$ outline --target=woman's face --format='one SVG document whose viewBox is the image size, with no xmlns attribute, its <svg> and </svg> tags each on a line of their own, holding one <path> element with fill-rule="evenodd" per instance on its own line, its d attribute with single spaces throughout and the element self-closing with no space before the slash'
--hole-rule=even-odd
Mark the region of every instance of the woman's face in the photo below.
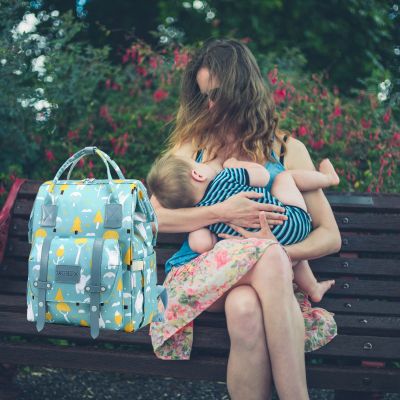
<svg viewBox="0 0 400 400">
<path fill-rule="evenodd" d="M 200 69 L 199 68 L 196 79 L 201 93 L 208 96 L 208 108 L 211 108 L 215 103 L 210 99 L 209 94 L 212 89 L 218 88 L 219 84 L 219 82 L 217 78 L 213 78 L 210 74 L 208 68 L 204 67 Z"/>
</svg>

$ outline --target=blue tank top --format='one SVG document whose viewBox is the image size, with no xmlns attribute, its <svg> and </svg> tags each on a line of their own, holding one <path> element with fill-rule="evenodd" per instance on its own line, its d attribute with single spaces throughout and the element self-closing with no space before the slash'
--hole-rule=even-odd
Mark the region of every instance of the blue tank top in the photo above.
<svg viewBox="0 0 400 400">
<path fill-rule="evenodd" d="M 172 267 L 177 267 L 185 264 L 197 257 L 200 253 L 193 252 L 188 243 L 188 235 L 186 235 L 185 240 L 182 245 L 181 248 L 168 259 L 165 264 L 165 273 L 168 273 Z M 279 160 L 276 155 L 272 149 L 272 156 L 276 159 L 276 163 L 272 162 L 268 162 L 264 165 L 268 171 L 270 175 L 270 179 L 268 184 L 266 187 L 269 192 L 276 176 L 281 172 L 285 170 L 285 168 Z M 196 159 L 197 162 L 201 162 L 203 151 L 201 151 L 199 155 Z M 216 237 L 218 241 L 222 240 L 224 239 Z"/>
</svg>

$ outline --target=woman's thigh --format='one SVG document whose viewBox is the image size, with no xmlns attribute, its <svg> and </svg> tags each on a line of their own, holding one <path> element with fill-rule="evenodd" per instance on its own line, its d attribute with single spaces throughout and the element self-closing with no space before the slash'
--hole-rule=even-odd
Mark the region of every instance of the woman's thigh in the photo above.
<svg viewBox="0 0 400 400">
<path fill-rule="evenodd" d="M 225 312 L 225 302 L 226 298 L 230 291 L 236 287 L 243 285 L 247 285 L 251 286 L 251 284 L 253 277 L 254 271 L 257 267 L 257 262 L 253 268 L 249 271 L 237 282 L 229 289 L 217 300 L 209 307 L 205 311 L 212 312 Z M 276 256 L 278 256 L 278 261 L 281 256 L 287 257 L 284 249 L 279 245 L 274 245 L 269 247 L 268 247 L 263 255 L 264 258 L 272 260 L 276 263 Z"/>
<path fill-rule="evenodd" d="M 249 273 L 245 275 L 236 283 L 229 289 L 209 307 L 204 311 L 213 312 L 224 312 L 225 308 L 225 302 L 228 295 L 234 288 L 245 285 L 249 286 L 250 284 Z"/>
</svg>

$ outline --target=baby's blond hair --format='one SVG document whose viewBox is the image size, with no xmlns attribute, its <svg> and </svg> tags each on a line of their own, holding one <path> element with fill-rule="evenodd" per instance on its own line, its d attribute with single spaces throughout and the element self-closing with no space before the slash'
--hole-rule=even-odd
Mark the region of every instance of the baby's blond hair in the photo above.
<svg viewBox="0 0 400 400">
<path fill-rule="evenodd" d="M 183 158 L 172 154 L 168 154 L 157 159 L 151 168 L 147 176 L 146 181 L 150 190 L 155 196 L 159 202 L 163 207 L 171 209 L 191 207 L 195 204 L 195 191 L 191 177 L 191 165 Z"/>
</svg>

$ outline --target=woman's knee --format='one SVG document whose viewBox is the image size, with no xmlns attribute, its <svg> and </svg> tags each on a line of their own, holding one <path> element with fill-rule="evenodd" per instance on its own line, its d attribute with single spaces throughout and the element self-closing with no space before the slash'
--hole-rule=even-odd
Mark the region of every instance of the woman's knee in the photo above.
<svg viewBox="0 0 400 400">
<path fill-rule="evenodd" d="M 274 283 L 281 281 L 288 281 L 292 282 L 293 276 L 292 264 L 288 256 L 284 250 L 281 245 L 270 245 L 261 257 L 253 268 L 255 277 L 253 278 L 256 279 L 261 275 L 265 277 L 269 282 Z"/>
<path fill-rule="evenodd" d="M 249 347 L 253 346 L 261 338 L 265 340 L 264 328 L 262 311 L 258 295 L 252 287 L 247 285 L 242 285 L 234 288 L 228 293 L 225 302 L 225 310 L 229 334 L 232 341 L 238 340 L 242 344 Z"/>
</svg>

